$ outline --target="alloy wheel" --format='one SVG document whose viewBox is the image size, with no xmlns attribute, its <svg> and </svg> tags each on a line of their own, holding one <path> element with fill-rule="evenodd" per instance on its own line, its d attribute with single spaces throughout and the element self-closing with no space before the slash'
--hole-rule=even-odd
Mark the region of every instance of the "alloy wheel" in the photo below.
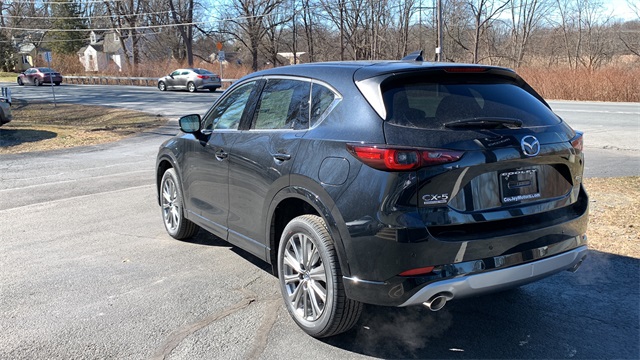
<svg viewBox="0 0 640 360">
<path fill-rule="evenodd" d="M 295 233 L 288 240 L 284 253 L 283 271 L 284 277 L 284 283 L 288 300 L 295 314 L 299 319 L 312 322 L 318 320 L 325 309 L 327 298 L 327 274 L 317 246 L 314 239 L 302 233 Z"/>
<path fill-rule="evenodd" d="M 180 206 L 178 196 L 177 187 L 173 179 L 169 177 L 164 182 L 162 188 L 162 199 L 163 219 L 168 230 L 175 232 L 180 225 Z"/>
</svg>

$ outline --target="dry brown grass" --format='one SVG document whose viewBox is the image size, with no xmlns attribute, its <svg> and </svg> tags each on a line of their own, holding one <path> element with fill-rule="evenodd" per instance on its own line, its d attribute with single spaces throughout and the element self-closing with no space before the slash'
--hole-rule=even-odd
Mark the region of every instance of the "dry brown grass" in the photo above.
<svg viewBox="0 0 640 360">
<path fill-rule="evenodd" d="M 564 68 L 522 68 L 517 71 L 524 79 L 546 99 L 594 101 L 635 102 L 640 102 L 640 66 L 634 65 L 620 65 L 616 66 L 612 65 L 591 71 L 583 68 L 576 69 Z"/>
<path fill-rule="evenodd" d="M 593 178 L 585 179 L 585 186 L 590 197 L 590 214 L 588 232 L 587 231 L 589 245 L 591 249 L 640 259 L 640 177 L 626 177 L 624 178 Z"/>
<path fill-rule="evenodd" d="M 70 104 L 59 104 L 55 106 L 50 103 L 28 103 L 15 99 L 12 106 L 13 118 L 11 122 L 0 127 L 0 154 L 17 153 L 49 150 L 105 143 L 114 141 L 137 134 L 145 130 L 156 127 L 165 123 L 165 118 L 135 111 L 97 106 L 86 106 Z"/>
</svg>

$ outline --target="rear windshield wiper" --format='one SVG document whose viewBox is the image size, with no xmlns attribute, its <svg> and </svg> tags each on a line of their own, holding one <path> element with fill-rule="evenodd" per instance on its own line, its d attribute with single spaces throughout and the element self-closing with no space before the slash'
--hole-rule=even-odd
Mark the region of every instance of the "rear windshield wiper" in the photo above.
<svg viewBox="0 0 640 360">
<path fill-rule="evenodd" d="M 484 117 L 474 117 L 476 118 L 471 118 L 444 123 L 444 127 L 452 129 L 464 129 L 473 128 L 486 129 L 509 128 L 518 128 L 522 127 L 523 123 L 521 120 L 508 118 Z"/>
</svg>

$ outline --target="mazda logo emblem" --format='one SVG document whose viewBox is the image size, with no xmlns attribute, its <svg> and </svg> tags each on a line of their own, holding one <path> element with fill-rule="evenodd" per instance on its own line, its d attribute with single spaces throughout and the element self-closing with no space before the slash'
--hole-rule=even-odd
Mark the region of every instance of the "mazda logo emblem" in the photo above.
<svg viewBox="0 0 640 360">
<path fill-rule="evenodd" d="M 540 144 L 537 138 L 533 136 L 529 135 L 526 136 L 521 139 L 521 148 L 524 154 L 525 155 L 531 157 L 538 155 L 540 151 Z"/>
</svg>

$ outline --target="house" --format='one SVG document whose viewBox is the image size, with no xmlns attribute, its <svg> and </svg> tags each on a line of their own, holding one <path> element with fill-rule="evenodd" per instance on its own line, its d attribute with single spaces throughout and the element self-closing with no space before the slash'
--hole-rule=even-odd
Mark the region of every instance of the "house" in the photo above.
<svg viewBox="0 0 640 360">
<path fill-rule="evenodd" d="M 90 36 L 90 44 L 82 48 L 77 52 L 80 61 L 87 72 L 97 72 L 112 69 L 119 71 L 126 69 L 127 63 L 126 57 L 128 52 L 123 48 L 120 33 L 117 31 L 108 31 L 101 34 L 91 31 Z M 125 46 L 130 47 L 130 38 L 125 38 Z"/>
<path fill-rule="evenodd" d="M 15 64 L 15 72 L 21 72 L 29 68 L 36 66 L 46 66 L 47 64 L 43 54 L 51 50 L 36 46 L 32 41 L 25 40 L 17 45 L 17 50 L 15 54 L 16 61 Z"/>
<path fill-rule="evenodd" d="M 295 57 L 293 52 L 278 52 L 277 55 L 285 59 L 284 63 L 289 65 L 296 64 L 305 63 L 309 62 L 308 57 L 305 52 L 296 52 Z"/>
</svg>

